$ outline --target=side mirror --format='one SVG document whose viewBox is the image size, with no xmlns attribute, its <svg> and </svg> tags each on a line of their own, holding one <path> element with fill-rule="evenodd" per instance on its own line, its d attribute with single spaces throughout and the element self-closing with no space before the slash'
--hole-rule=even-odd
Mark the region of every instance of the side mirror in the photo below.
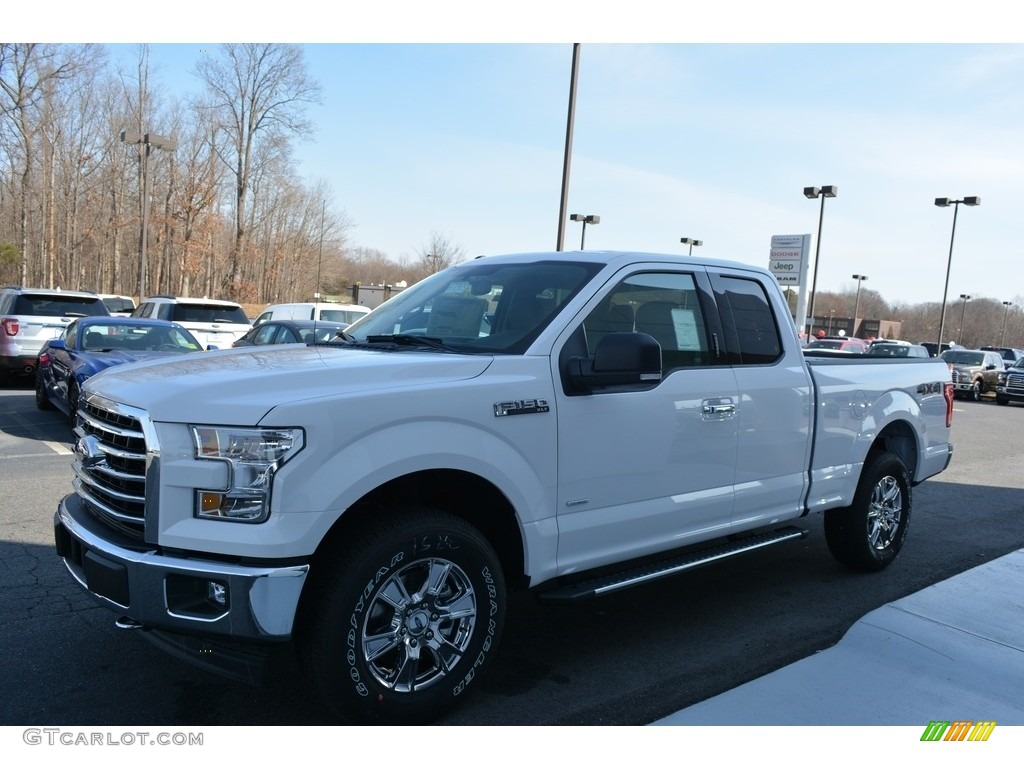
<svg viewBox="0 0 1024 768">
<path fill-rule="evenodd" d="M 586 391 L 612 386 L 653 385 L 662 379 L 661 347 L 653 337 L 646 333 L 616 332 L 605 335 L 595 349 L 593 358 L 585 357 L 575 357 L 570 360 L 570 377 L 574 385 Z"/>
<path fill-rule="evenodd" d="M 67 348 L 65 342 L 61 339 L 51 339 L 48 344 L 48 348 L 51 350 L 66 350 Z"/>
<path fill-rule="evenodd" d="M 219 349 L 219 347 L 215 345 L 207 345 L 206 347 L 206 351 L 213 351 Z"/>
</svg>

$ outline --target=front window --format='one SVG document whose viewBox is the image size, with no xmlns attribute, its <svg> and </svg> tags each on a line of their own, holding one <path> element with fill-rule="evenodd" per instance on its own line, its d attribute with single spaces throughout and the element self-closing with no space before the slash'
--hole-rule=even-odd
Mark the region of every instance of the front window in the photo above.
<svg viewBox="0 0 1024 768">
<path fill-rule="evenodd" d="M 520 354 L 532 343 L 565 303 L 602 267 L 598 264 L 536 261 L 494 263 L 473 261 L 461 264 L 431 276 L 408 289 L 346 329 L 346 334 L 359 343 L 425 337 L 438 341 L 454 351 Z"/>
</svg>

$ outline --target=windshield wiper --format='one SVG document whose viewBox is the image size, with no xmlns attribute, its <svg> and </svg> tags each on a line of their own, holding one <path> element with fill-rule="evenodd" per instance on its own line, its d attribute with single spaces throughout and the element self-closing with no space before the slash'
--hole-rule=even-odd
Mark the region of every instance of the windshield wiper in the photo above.
<svg viewBox="0 0 1024 768">
<path fill-rule="evenodd" d="M 367 336 L 366 341 L 371 344 L 380 343 L 392 343 L 399 346 L 415 346 L 451 352 L 459 352 L 459 351 L 445 344 L 442 339 L 435 337 L 423 336 L 398 333 L 400 334 L 372 335 Z"/>
</svg>

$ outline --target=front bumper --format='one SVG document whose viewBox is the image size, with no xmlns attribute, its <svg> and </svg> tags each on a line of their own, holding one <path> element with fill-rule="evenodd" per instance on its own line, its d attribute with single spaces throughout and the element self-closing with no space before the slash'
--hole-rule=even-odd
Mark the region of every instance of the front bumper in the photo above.
<svg viewBox="0 0 1024 768">
<path fill-rule="evenodd" d="M 290 639 L 300 596 L 308 571 L 308 564 L 270 566 L 238 564 L 160 553 L 157 549 L 124 537 L 93 518 L 77 494 L 70 494 L 60 501 L 54 520 L 57 553 L 73 577 L 99 602 L 148 629 L 245 641 L 282 641 Z M 214 591 L 221 600 L 211 599 L 211 584 Z"/>
</svg>

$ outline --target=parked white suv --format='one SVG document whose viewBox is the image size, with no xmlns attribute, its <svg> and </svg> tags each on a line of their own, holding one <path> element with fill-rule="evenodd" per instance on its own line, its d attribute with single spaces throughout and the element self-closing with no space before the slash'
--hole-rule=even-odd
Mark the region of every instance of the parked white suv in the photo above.
<svg viewBox="0 0 1024 768">
<path fill-rule="evenodd" d="M 32 375 L 35 371 L 40 350 L 44 343 L 61 335 L 73 319 L 86 316 L 107 316 L 109 312 L 98 295 L 90 292 L 27 288 L 9 286 L 0 289 L 0 382 L 10 374 Z"/>
<path fill-rule="evenodd" d="M 257 326 L 271 320 L 292 319 L 311 319 L 349 324 L 354 322 L 370 312 L 370 308 L 361 305 L 326 302 L 317 303 L 305 302 L 270 305 L 254 320 L 253 325 Z"/>
<path fill-rule="evenodd" d="M 112 316 L 123 316 L 128 317 L 136 308 L 136 304 L 133 298 L 128 296 L 113 294 L 99 294 L 100 298 L 107 307 Z"/>
<path fill-rule="evenodd" d="M 133 317 L 156 318 L 175 322 L 187 328 L 204 347 L 228 348 L 253 327 L 241 306 L 234 302 L 223 300 L 162 295 L 146 298 L 132 314 Z"/>
</svg>

